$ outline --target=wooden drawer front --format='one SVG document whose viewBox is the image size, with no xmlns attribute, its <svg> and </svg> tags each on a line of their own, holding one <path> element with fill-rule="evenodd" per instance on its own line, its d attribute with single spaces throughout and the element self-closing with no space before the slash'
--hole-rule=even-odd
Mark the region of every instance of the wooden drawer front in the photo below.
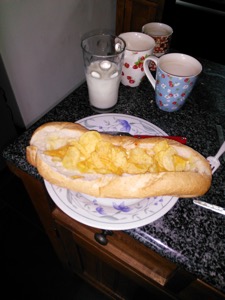
<svg viewBox="0 0 225 300">
<path fill-rule="evenodd" d="M 89 283 L 102 292 L 106 294 L 113 299 L 132 299 L 133 295 L 138 288 L 137 284 L 118 271 L 112 266 L 101 259 L 101 254 L 99 258 L 99 256 L 92 252 L 92 247 L 89 247 L 89 244 L 86 245 L 81 242 L 76 240 L 76 235 L 75 235 L 56 220 L 56 226 L 60 239 L 64 246 L 65 251 L 67 255 L 67 267 L 71 272 L 75 273 Z"/>
<path fill-rule="evenodd" d="M 132 299 L 135 293 L 142 293 L 144 287 L 147 292 L 143 297 L 154 296 L 154 300 L 161 299 L 178 299 L 182 300 L 197 299 L 209 299 L 216 300 L 225 299 L 225 295 L 200 280 L 196 279 L 190 274 L 181 269 L 176 268 L 176 266 L 136 241 L 126 234 L 120 231 L 114 231 L 112 236 L 108 236 L 108 244 L 104 246 L 99 244 L 94 238 L 94 234 L 100 230 L 84 225 L 72 219 L 57 208 L 53 212 L 53 216 L 58 234 L 60 240 L 64 247 L 67 258 L 67 264 L 69 269 L 106 294 L 114 299 Z"/>
<path fill-rule="evenodd" d="M 108 244 L 105 246 L 100 245 L 94 238 L 94 234 L 102 231 L 82 224 L 72 219 L 56 208 L 53 212 L 53 216 L 57 223 L 73 233 L 73 238 L 75 243 L 91 251 L 91 252 L 102 260 L 104 259 L 107 263 L 110 262 L 115 268 L 119 269 L 128 274 L 133 274 L 135 278 L 139 278 L 147 283 L 154 282 L 164 286 L 171 277 L 177 268 L 176 265 L 168 261 L 138 242 L 128 235 L 120 231 L 114 231 L 112 236 L 108 236 Z"/>
<path fill-rule="evenodd" d="M 133 295 L 141 292 L 144 297 L 149 295 L 154 296 L 154 300 L 163 299 L 167 300 L 176 298 L 171 291 L 164 289 L 162 285 L 151 279 L 156 277 L 162 282 L 166 282 L 166 278 L 162 278 L 162 274 L 167 274 L 167 278 L 177 268 L 173 266 L 165 269 L 165 265 L 161 262 L 164 268 L 161 275 L 157 274 L 158 267 L 155 262 L 159 262 L 158 258 L 150 263 L 151 260 L 156 254 L 152 256 L 148 255 L 144 246 L 145 251 L 141 250 L 135 254 L 126 250 L 132 249 L 132 243 L 125 243 L 126 240 L 134 242 L 132 238 L 124 234 L 119 235 L 119 232 L 115 232 L 105 247 L 94 240 L 94 234 L 97 230 L 74 221 L 56 208 L 53 213 L 53 217 L 55 220 L 55 224 L 59 238 L 63 244 L 68 258 L 68 268 L 72 271 L 103 292 L 114 299 L 133 299 Z M 142 256 L 145 252 L 145 259 L 139 257 L 141 251 Z M 133 247 L 137 251 L 143 247 Z M 144 264 L 149 261 L 147 268 Z M 119 243 L 120 247 L 114 245 Z M 151 274 L 152 278 L 147 275 Z"/>
</svg>

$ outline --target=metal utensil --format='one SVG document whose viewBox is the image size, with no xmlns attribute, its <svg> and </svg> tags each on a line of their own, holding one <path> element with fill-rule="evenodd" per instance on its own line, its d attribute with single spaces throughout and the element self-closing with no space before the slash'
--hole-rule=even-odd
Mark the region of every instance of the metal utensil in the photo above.
<svg viewBox="0 0 225 300">
<path fill-rule="evenodd" d="M 133 135 L 127 132 L 110 131 L 102 131 L 104 132 L 99 132 L 101 133 L 113 135 L 122 136 L 131 136 L 135 138 L 139 138 L 141 139 L 146 138 L 161 137 L 174 140 L 179 142 L 183 144 L 186 144 L 187 142 L 187 138 L 182 136 L 164 136 L 148 135 Z"/>
<path fill-rule="evenodd" d="M 221 155 L 225 152 L 225 141 L 224 141 L 220 148 L 215 156 L 211 156 L 207 157 L 207 159 L 209 162 L 212 170 L 212 174 L 219 168 L 220 164 L 220 163 L 219 159 Z"/>
<path fill-rule="evenodd" d="M 193 199 L 193 203 L 197 205 L 213 211 L 219 213 L 223 215 L 225 215 L 225 208 L 221 207 L 216 205 L 210 204 L 206 202 L 195 199 L 194 201 Z"/>
<path fill-rule="evenodd" d="M 220 164 L 219 158 L 225 151 L 225 140 L 215 156 L 211 156 L 207 157 L 207 159 L 209 162 L 212 170 L 212 174 L 219 168 Z M 195 204 L 205 208 L 221 214 L 225 215 L 225 208 L 212 204 L 196 199 L 194 199 L 193 202 Z"/>
</svg>

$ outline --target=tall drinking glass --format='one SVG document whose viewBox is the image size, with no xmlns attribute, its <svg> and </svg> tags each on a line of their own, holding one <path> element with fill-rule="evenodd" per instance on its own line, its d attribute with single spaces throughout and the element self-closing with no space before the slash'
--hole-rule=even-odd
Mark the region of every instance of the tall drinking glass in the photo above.
<svg viewBox="0 0 225 300">
<path fill-rule="evenodd" d="M 86 79 L 88 88 L 89 100 L 91 106 L 93 110 L 100 113 L 109 112 L 113 110 L 117 104 L 119 88 L 121 77 L 123 61 L 124 57 L 125 43 L 121 38 L 110 34 L 96 34 L 83 39 L 81 43 L 81 47 L 83 52 L 84 66 Z"/>
</svg>

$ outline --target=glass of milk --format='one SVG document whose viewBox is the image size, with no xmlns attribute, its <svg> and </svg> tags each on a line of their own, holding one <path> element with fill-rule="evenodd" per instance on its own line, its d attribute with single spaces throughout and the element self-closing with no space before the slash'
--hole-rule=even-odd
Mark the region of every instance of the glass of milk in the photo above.
<svg viewBox="0 0 225 300">
<path fill-rule="evenodd" d="M 88 88 L 89 100 L 91 106 L 94 111 L 101 113 L 109 112 L 113 110 L 117 104 L 118 98 L 119 87 L 121 79 L 122 68 L 124 56 L 125 42 L 120 38 L 111 34 L 104 33 L 102 34 L 97 34 L 84 38 L 81 43 L 83 54 L 85 73 Z"/>
</svg>

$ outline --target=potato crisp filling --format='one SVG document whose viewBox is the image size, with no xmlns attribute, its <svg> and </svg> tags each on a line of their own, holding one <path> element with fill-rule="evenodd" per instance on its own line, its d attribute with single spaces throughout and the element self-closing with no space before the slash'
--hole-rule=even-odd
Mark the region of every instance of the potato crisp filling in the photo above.
<svg viewBox="0 0 225 300">
<path fill-rule="evenodd" d="M 48 146 L 48 150 L 44 151 L 45 155 L 51 156 L 53 161 L 61 162 L 64 168 L 71 170 L 77 170 L 82 173 L 114 174 L 121 175 L 125 173 L 130 174 L 137 174 L 179 171 L 184 171 L 188 169 L 190 164 L 189 160 L 180 156 L 174 147 L 170 146 L 166 140 L 163 140 L 156 143 L 153 148 L 149 149 L 138 147 L 127 149 L 121 146 L 115 145 L 108 141 L 104 141 L 99 133 L 95 131 L 88 131 L 81 136 L 79 140 L 71 140 L 65 145 L 56 149 L 55 144 L 59 145 L 59 141 L 53 139 L 49 140 Z"/>
</svg>

